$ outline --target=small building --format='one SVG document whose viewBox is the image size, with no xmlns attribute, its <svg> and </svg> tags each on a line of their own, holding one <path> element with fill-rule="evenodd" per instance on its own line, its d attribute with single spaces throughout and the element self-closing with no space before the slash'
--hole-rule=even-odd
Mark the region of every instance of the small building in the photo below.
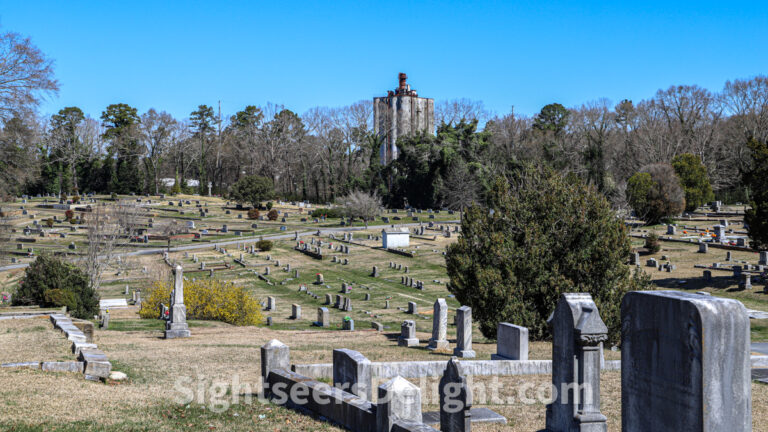
<svg viewBox="0 0 768 432">
<path fill-rule="evenodd" d="M 402 229 L 390 230 L 382 230 L 382 247 L 386 249 L 392 249 L 400 247 L 408 247 L 410 234 L 407 228 L 400 228 Z"/>
</svg>

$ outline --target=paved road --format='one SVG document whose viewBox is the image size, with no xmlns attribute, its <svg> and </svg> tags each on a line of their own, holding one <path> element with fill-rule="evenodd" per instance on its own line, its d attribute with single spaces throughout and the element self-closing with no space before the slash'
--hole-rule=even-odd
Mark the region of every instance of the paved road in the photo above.
<svg viewBox="0 0 768 432">
<path fill-rule="evenodd" d="M 167 251 L 172 252 L 185 251 L 210 248 L 227 245 L 257 241 L 261 239 L 274 240 L 291 238 L 295 235 L 295 231 L 291 233 L 245 237 L 212 243 L 213 242 L 177 246 L 169 248 L 161 248 L 145 249 L 117 254 L 117 256 L 137 256 L 144 255 L 159 254 Z M 356 231 L 365 230 L 365 227 L 337 227 L 335 228 L 321 228 L 299 232 L 299 236 L 311 235 L 319 231 L 323 234 L 342 231 Z M 370 225 L 367 229 L 373 229 L 389 227 L 408 227 L 419 226 L 419 223 L 408 223 L 406 224 L 376 225 Z M 0 271 L 24 268 L 28 267 L 30 263 L 21 263 L 0 267 Z M 438 223 L 458 223 L 461 221 L 455 220 L 449 221 L 442 221 Z"/>
</svg>

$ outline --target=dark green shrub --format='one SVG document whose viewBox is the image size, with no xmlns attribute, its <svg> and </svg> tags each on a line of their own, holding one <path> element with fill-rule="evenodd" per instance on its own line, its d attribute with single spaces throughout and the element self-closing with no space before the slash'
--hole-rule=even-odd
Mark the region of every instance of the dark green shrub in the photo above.
<svg viewBox="0 0 768 432">
<path fill-rule="evenodd" d="M 262 251 L 270 251 L 273 247 L 273 242 L 269 240 L 267 240 L 261 239 L 255 243 L 255 246 Z"/>
<path fill-rule="evenodd" d="M 274 202 L 271 201 L 267 202 L 266 207 L 269 211 L 270 210 L 273 208 L 273 203 Z"/>
<path fill-rule="evenodd" d="M 312 217 L 319 218 L 324 215 L 328 218 L 343 218 L 345 210 L 344 208 L 319 208 L 312 211 L 310 215 Z"/>
<path fill-rule="evenodd" d="M 28 267 L 13 299 L 13 305 L 38 305 L 42 307 L 57 307 L 66 306 L 72 316 L 83 319 L 87 319 L 98 313 L 99 303 L 99 297 L 95 290 L 90 286 L 88 277 L 80 268 L 49 255 L 41 255 Z"/>
<path fill-rule="evenodd" d="M 272 180 L 266 177 L 251 175 L 242 178 L 232 185 L 229 192 L 230 198 L 241 204 L 248 204 L 258 208 L 261 201 L 271 198 L 274 193 L 274 186 Z"/>
<path fill-rule="evenodd" d="M 628 202 L 635 212 L 638 218 L 642 219 L 648 224 L 652 225 L 680 214 L 686 208 L 685 193 L 672 166 L 665 164 L 652 164 L 642 168 L 641 171 L 629 178 L 627 183 L 626 196 Z"/>
<path fill-rule="evenodd" d="M 481 332 L 487 337 L 495 338 L 498 322 L 509 322 L 529 328 L 531 338 L 539 340 L 550 336 L 546 322 L 562 293 L 582 292 L 591 294 L 608 329 L 611 342 L 617 342 L 620 336 L 620 305 L 623 295 L 630 290 L 641 289 L 650 283 L 638 273 L 632 274 L 624 262 L 630 251 L 630 240 L 624 222 L 617 216 L 603 196 L 574 177 L 565 178 L 548 168 L 537 169 L 529 167 L 521 170 L 509 182 L 501 177 L 496 180 L 488 195 L 489 207 L 474 205 L 468 208 L 462 221 L 462 236 L 448 248 L 446 260 L 450 281 L 448 288 L 460 303 L 472 307 L 474 319 L 479 323 Z"/>
<path fill-rule="evenodd" d="M 650 254 L 655 254 L 659 252 L 661 248 L 661 245 L 659 240 L 659 236 L 655 233 L 651 232 L 645 239 L 645 244 L 644 246 Z"/>
</svg>

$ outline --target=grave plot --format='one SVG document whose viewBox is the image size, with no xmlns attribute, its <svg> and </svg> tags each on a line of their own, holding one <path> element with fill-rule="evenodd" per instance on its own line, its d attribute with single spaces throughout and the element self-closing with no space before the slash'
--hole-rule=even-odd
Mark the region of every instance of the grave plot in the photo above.
<svg viewBox="0 0 768 432">
<path fill-rule="evenodd" d="M 16 319 L 0 319 L 0 343 L 4 347 L 0 352 L 0 363 L 38 362 L 47 361 L 73 361 L 74 359 L 70 349 L 72 342 L 63 337 L 60 331 L 54 329 L 47 315 L 42 315 L 34 318 Z"/>
</svg>

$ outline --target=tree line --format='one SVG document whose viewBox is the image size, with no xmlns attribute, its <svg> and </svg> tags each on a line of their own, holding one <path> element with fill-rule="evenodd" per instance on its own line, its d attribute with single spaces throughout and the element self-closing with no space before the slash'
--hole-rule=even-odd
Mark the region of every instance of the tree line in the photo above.
<svg viewBox="0 0 768 432">
<path fill-rule="evenodd" d="M 278 104 L 250 105 L 227 117 L 205 103 L 191 110 L 188 119 L 178 119 L 163 110 L 151 109 L 144 113 L 122 102 L 109 105 L 94 119 L 77 107 L 65 107 L 47 118 L 36 112 L 42 98 L 58 91 L 51 63 L 29 40 L 13 33 L 0 34 L 0 61 L 11 66 L 0 72 L 0 188 L 5 195 L 48 193 L 73 195 L 87 193 L 149 194 L 183 192 L 207 194 L 210 182 L 214 194 L 226 195 L 236 182 L 246 176 L 257 175 L 271 179 L 278 197 L 328 203 L 357 190 L 378 194 L 389 206 L 444 207 L 458 208 L 485 200 L 495 177 L 509 176 L 526 163 L 543 164 L 565 174 L 574 174 L 604 194 L 617 209 L 627 205 L 627 181 L 645 167 L 691 156 L 701 162 L 715 197 L 724 201 L 749 201 L 749 192 L 740 175 L 753 165 L 747 141 L 765 142 L 768 137 L 768 76 L 731 80 L 717 93 L 695 85 L 674 85 L 642 101 L 623 100 L 615 104 L 603 99 L 568 108 L 558 103 L 547 104 L 534 116 L 489 113 L 480 102 L 462 98 L 437 104 L 436 134 L 421 134 L 400 139 L 400 157 L 388 166 L 379 165 L 380 141 L 373 131 L 372 101 L 362 101 L 340 108 L 317 107 L 300 114 Z M 171 178 L 174 186 L 160 180 Z M 196 186 L 187 185 L 194 178 Z"/>
</svg>

